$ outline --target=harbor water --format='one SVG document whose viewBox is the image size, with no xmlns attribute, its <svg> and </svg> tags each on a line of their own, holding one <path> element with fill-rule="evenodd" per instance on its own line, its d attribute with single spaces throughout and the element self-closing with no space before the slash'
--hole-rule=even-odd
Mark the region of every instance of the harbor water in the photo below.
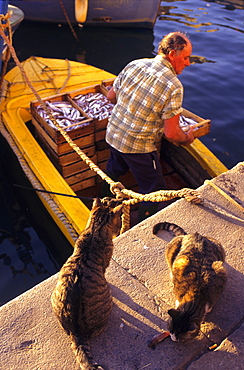
<svg viewBox="0 0 244 370">
<path fill-rule="evenodd" d="M 159 16 L 153 30 L 80 27 L 75 25 L 75 31 L 79 41 L 75 38 L 68 25 L 37 23 L 23 21 L 14 35 L 13 44 L 19 59 L 23 61 L 31 56 L 68 59 L 90 64 L 116 74 L 131 60 L 146 57 L 152 57 L 156 54 L 159 41 L 166 33 L 179 30 L 187 33 L 193 43 L 192 63 L 179 77 L 184 86 L 184 107 L 202 117 L 212 119 L 211 133 L 200 140 L 230 169 L 244 158 L 243 142 L 244 130 L 243 107 L 244 94 L 243 81 L 244 41 L 244 6 L 242 0 L 216 1 L 195 0 L 171 1 L 161 1 Z M 45 214 L 34 191 L 18 187 L 18 185 L 29 187 L 28 182 L 4 140 L 0 138 L 1 147 L 0 171 L 0 304 L 3 304 L 58 271 L 61 265 L 71 252 L 70 247 L 53 222 Z M 9 68 L 14 67 L 14 62 L 10 61 Z"/>
</svg>

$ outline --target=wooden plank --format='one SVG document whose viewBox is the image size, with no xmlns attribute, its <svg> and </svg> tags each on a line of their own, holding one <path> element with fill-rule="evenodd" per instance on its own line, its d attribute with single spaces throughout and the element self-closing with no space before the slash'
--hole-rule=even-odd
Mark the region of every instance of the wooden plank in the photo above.
<svg viewBox="0 0 244 370">
<path fill-rule="evenodd" d="M 65 178 L 81 172 L 86 171 L 90 168 L 81 158 L 80 161 L 76 162 L 66 166 L 62 166 L 61 171 L 62 174 Z M 90 158 L 96 165 L 97 160 L 97 156 L 96 155 Z"/>
<path fill-rule="evenodd" d="M 64 154 L 64 155 L 57 157 L 58 162 L 59 160 L 60 165 L 64 166 L 69 165 L 73 163 L 78 161 L 80 159 L 79 155 L 76 152 L 72 151 L 74 152 Z M 85 148 L 80 149 L 90 158 L 95 155 L 95 146 L 93 145 L 92 146 Z"/>
<path fill-rule="evenodd" d="M 95 132 L 95 142 L 99 142 L 100 141 L 105 140 L 106 133 L 106 129 L 103 130 Z"/>
<path fill-rule="evenodd" d="M 95 144 L 95 148 L 96 152 L 101 151 L 102 151 L 109 148 L 109 144 L 104 140 L 100 140 L 102 141 L 96 141 Z"/>
<path fill-rule="evenodd" d="M 95 132 L 103 130 L 106 130 L 108 122 L 108 118 L 106 118 L 101 120 L 95 121 L 94 122 L 95 128 Z"/>
<path fill-rule="evenodd" d="M 193 132 L 195 138 L 198 138 L 202 136 L 206 135 L 210 132 L 211 122 L 209 119 L 204 119 L 197 115 L 183 108 L 183 109 L 182 113 L 184 117 L 189 118 L 197 122 L 195 126 L 194 125 L 195 129 Z M 183 132 L 184 131 L 187 131 L 188 129 L 187 125 L 186 127 L 182 127 Z"/>
<path fill-rule="evenodd" d="M 182 146 L 177 147 L 162 137 L 161 154 L 162 159 L 169 163 L 176 173 L 177 173 L 183 178 L 185 182 L 189 184 L 188 187 L 196 188 L 202 185 L 205 179 L 211 179 L 211 177 L 208 173 L 188 151 Z"/>
<path fill-rule="evenodd" d="M 89 188 L 95 186 L 95 179 L 94 177 L 89 179 L 88 179 L 81 182 L 76 183 L 71 185 L 70 186 L 74 192 L 77 192 L 81 190 Z"/>
<path fill-rule="evenodd" d="M 69 95 L 72 99 L 74 99 L 79 95 L 85 95 L 89 93 L 100 93 L 101 91 L 101 86 L 100 84 L 97 84 L 88 86 L 85 87 L 80 89 L 73 92 L 70 92 Z"/>
<path fill-rule="evenodd" d="M 73 175 L 65 178 L 66 182 L 70 185 L 76 184 L 78 182 L 82 182 L 87 179 L 94 177 L 95 177 L 95 172 L 89 169 L 90 170 L 79 172 L 81 173 L 75 174 Z"/>
<path fill-rule="evenodd" d="M 36 119 L 32 116 L 32 123 L 35 128 L 35 132 L 37 135 L 40 141 L 44 143 L 44 144 L 46 143 L 51 147 L 55 154 L 56 153 L 58 152 L 58 146 L 55 142 L 46 132 Z"/>
<path fill-rule="evenodd" d="M 107 163 L 107 159 L 106 161 L 99 161 L 97 164 L 102 171 L 105 171 Z"/>
<path fill-rule="evenodd" d="M 89 135 L 81 137 L 80 137 L 74 140 L 75 144 L 83 150 L 84 149 L 93 145 L 94 145 L 94 135 L 92 134 L 93 135 Z M 72 147 L 70 146 L 68 142 L 64 142 L 66 143 L 59 144 L 57 149 L 58 151 L 58 156 L 61 156 L 67 153 L 74 151 Z"/>
<path fill-rule="evenodd" d="M 97 159 L 98 163 L 102 162 L 106 160 L 108 160 L 108 159 L 110 155 L 110 149 L 106 149 L 104 150 L 95 152 L 97 153 Z"/>
<path fill-rule="evenodd" d="M 114 83 L 115 78 L 110 78 L 112 79 L 103 80 L 101 86 L 102 91 L 105 96 L 107 97 L 108 92 L 111 87 L 113 86 L 113 81 Z"/>
</svg>

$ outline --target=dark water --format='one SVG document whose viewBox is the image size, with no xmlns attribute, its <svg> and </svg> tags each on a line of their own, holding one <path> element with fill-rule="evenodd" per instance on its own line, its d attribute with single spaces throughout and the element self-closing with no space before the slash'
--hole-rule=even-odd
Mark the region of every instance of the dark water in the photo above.
<svg viewBox="0 0 244 370">
<path fill-rule="evenodd" d="M 211 133 L 201 140 L 229 169 L 244 159 L 243 143 L 244 129 L 243 106 L 244 94 L 243 79 L 244 41 L 244 13 L 243 0 L 223 1 L 184 0 L 186 1 L 162 1 L 158 19 L 153 30 L 75 28 L 79 41 L 75 40 L 68 26 L 49 25 L 23 22 L 14 36 L 14 47 L 21 61 L 33 55 L 54 58 L 65 58 L 91 64 L 116 74 L 131 60 L 143 57 L 152 57 L 156 52 L 158 44 L 163 35 L 176 30 L 181 30 L 188 34 L 193 44 L 193 64 L 185 70 L 180 77 L 185 89 L 184 107 L 205 118 L 210 118 L 212 122 Z M 28 186 L 28 182 L 19 169 L 14 158 L 1 140 L 0 181 L 0 243 L 0 304 L 4 303 L 56 272 L 70 252 L 68 244 L 51 220 L 46 217 L 38 199 L 31 191 L 20 189 L 12 185 L 17 183 Z"/>
</svg>

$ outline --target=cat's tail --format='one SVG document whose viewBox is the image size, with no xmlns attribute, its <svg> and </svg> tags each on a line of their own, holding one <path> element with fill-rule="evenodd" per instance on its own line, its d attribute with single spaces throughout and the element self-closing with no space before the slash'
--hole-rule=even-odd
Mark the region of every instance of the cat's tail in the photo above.
<svg viewBox="0 0 244 370">
<path fill-rule="evenodd" d="M 94 362 L 94 361 L 90 353 L 90 346 L 88 341 L 84 341 L 78 336 L 74 334 L 70 335 L 72 343 L 72 348 L 75 354 L 77 362 L 79 363 L 81 369 L 84 370 L 104 370 L 103 367 Z"/>
<path fill-rule="evenodd" d="M 186 235 L 186 232 L 179 226 L 173 223 L 165 222 L 161 222 L 156 224 L 155 224 L 153 228 L 153 234 L 157 234 L 158 231 L 161 230 L 171 231 L 174 235 L 175 236 Z"/>
</svg>

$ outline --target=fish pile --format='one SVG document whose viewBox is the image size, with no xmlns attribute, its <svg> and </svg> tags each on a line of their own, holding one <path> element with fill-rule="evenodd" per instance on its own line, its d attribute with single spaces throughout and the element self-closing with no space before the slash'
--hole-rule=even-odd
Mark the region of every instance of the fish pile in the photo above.
<svg viewBox="0 0 244 370">
<path fill-rule="evenodd" d="M 186 117 L 181 114 L 179 120 L 180 127 L 185 131 L 188 131 L 185 129 L 192 127 L 190 126 L 194 126 L 198 123 L 197 122 L 190 118 Z M 197 130 L 197 127 L 196 128 Z"/>
<path fill-rule="evenodd" d="M 80 111 L 73 107 L 71 103 L 67 101 L 51 101 L 53 102 L 46 101 L 45 103 L 51 112 L 55 120 L 61 128 L 62 127 L 66 132 L 75 129 L 89 124 L 89 122 L 82 123 L 82 121 L 87 119 Z M 37 105 L 36 109 L 39 115 L 53 128 L 57 130 L 56 126 L 54 124 L 46 112 L 41 105 Z M 72 125 L 77 123 L 77 125 Z"/>
<path fill-rule="evenodd" d="M 80 108 L 91 118 L 101 120 L 110 117 L 112 110 L 114 106 L 107 98 L 106 96 L 101 93 L 87 93 L 89 94 L 79 95 L 74 98 L 73 99 Z"/>
</svg>

